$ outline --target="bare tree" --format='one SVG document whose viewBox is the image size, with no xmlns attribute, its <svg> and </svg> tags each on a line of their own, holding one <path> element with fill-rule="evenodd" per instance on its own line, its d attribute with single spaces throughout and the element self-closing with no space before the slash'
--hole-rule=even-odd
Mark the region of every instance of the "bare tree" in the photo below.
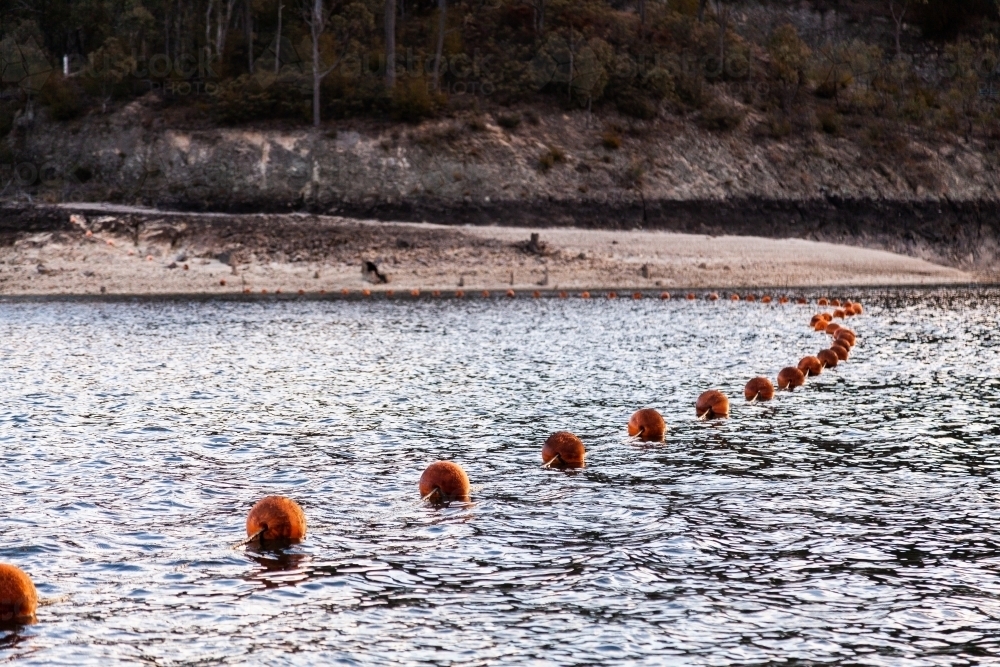
<svg viewBox="0 0 1000 667">
<path fill-rule="evenodd" d="M 281 53 L 281 43 L 283 32 L 282 18 L 283 3 L 279 0 L 278 5 L 278 17 L 277 32 L 275 48 L 275 59 L 274 72 L 276 75 L 280 73 Z"/>
<path fill-rule="evenodd" d="M 447 0 L 438 0 L 438 6 L 439 16 L 437 41 L 433 71 L 433 89 L 438 91 L 440 75 L 440 64 L 442 59 L 447 15 Z"/>
<path fill-rule="evenodd" d="M 699 0 L 698 15 L 698 22 L 703 24 L 704 20 L 705 11 L 707 6 L 708 0 Z"/>
<path fill-rule="evenodd" d="M 907 13 L 914 1 L 920 4 L 927 4 L 927 0 L 889 0 L 889 7 L 891 15 L 895 24 L 895 35 L 896 53 L 897 57 L 902 54 L 901 41 L 901 35 Z"/>
<path fill-rule="evenodd" d="M 731 16 L 732 8 L 725 0 L 714 0 L 716 19 L 718 26 L 719 68 L 724 73 L 726 52 L 726 33 Z"/>
<path fill-rule="evenodd" d="M 247 51 L 248 73 L 254 74 L 254 50 L 253 27 L 253 23 L 252 0 L 245 0 L 244 7 L 244 33 Z"/>
<path fill-rule="evenodd" d="M 395 88 L 396 78 L 396 32 L 395 28 L 396 12 L 396 0 L 386 0 L 385 5 L 385 14 L 384 18 L 385 28 L 386 56 L 386 86 L 390 91 Z"/>
<path fill-rule="evenodd" d="M 321 121 L 320 104 L 321 86 L 322 80 L 336 68 L 359 38 L 370 31 L 373 18 L 364 5 L 358 2 L 352 2 L 342 5 L 332 4 L 328 10 L 325 5 L 325 0 L 303 0 L 303 20 L 309 28 L 312 44 L 313 125 L 318 128 Z M 327 27 L 332 22 L 335 46 L 332 62 L 324 63 L 321 39 Z"/>
</svg>

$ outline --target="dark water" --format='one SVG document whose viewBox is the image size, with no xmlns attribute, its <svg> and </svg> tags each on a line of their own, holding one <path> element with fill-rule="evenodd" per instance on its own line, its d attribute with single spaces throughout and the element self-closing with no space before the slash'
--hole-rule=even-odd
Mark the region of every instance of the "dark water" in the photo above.
<svg viewBox="0 0 1000 667">
<path fill-rule="evenodd" d="M 817 352 L 826 338 L 805 326 L 815 307 L 649 300 L 431 300 L 386 302 L 0 302 L 0 559 L 28 570 L 47 601 L 35 626 L 0 633 L 0 660 L 40 664 L 505 664 L 747 664 L 777 661 L 902 665 L 988 663 L 1000 654 L 1000 291 L 857 291 L 868 311 L 850 322 L 860 337 L 850 362 L 765 406 L 738 401 L 744 383 Z M 281 552 L 234 550 L 254 499 L 273 492 L 292 496 L 307 512 L 310 533 L 304 543 Z M 419 472 L 436 458 L 459 461 L 474 480 L 474 504 L 439 508 L 416 503 Z M 588 443 L 588 468 L 574 474 L 540 469 L 540 446 L 549 431 L 574 430 Z M 624 434 L 629 414 L 642 405 L 660 408 L 672 429 L 664 445 L 635 445 Z M 734 399 L 732 420 L 707 424 L 694 419 L 694 399 L 707 388 L 721 388 Z"/>
</svg>

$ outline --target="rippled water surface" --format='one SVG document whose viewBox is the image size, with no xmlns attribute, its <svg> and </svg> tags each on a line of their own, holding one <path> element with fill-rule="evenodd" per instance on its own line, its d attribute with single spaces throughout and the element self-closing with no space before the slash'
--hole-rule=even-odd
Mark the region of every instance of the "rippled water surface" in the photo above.
<svg viewBox="0 0 1000 667">
<path fill-rule="evenodd" d="M 34 626 L 0 632 L 0 659 L 35 664 L 453 664 L 741 664 L 783 661 L 900 665 L 986 663 L 1000 657 L 1000 291 L 854 292 L 868 310 L 850 323 L 860 337 L 850 361 L 769 404 L 745 404 L 741 387 L 754 374 L 773 376 L 828 339 L 805 326 L 816 307 L 717 302 L 550 299 L 198 302 L 0 302 L 0 559 L 28 570 L 46 601 Z M 281 552 L 231 548 L 244 536 L 245 515 L 256 498 L 277 492 L 298 499 L 310 520 L 307 540 Z M 438 458 L 461 462 L 475 484 L 471 505 L 421 505 L 416 484 L 423 467 Z M 565 473 L 540 468 L 540 447 L 549 431 L 573 429 L 588 445 L 588 468 Z M 634 408 L 660 408 L 671 428 L 665 445 L 629 442 L 624 427 Z M 731 420 L 705 423 L 695 419 L 694 400 L 708 388 L 721 388 L 734 399 Z"/>
</svg>

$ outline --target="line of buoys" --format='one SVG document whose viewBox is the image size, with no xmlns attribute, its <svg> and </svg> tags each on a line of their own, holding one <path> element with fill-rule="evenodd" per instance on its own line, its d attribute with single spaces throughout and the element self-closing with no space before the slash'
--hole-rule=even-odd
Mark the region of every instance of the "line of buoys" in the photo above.
<svg viewBox="0 0 1000 667">
<path fill-rule="evenodd" d="M 656 409 L 646 408 L 636 411 L 631 417 L 627 426 L 627 432 L 630 437 L 636 437 L 645 442 L 661 442 L 665 440 L 666 424 L 662 416 Z"/>
<path fill-rule="evenodd" d="M 574 434 L 566 431 L 562 431 L 551 434 L 543 446 L 541 456 L 544 467 L 577 468 L 584 467 L 586 450 L 582 440 Z"/>
<path fill-rule="evenodd" d="M 37 591 L 29 575 L 17 567 L 9 564 L 0 563 L 0 622 L 27 624 L 34 621 L 38 603 Z"/>
</svg>

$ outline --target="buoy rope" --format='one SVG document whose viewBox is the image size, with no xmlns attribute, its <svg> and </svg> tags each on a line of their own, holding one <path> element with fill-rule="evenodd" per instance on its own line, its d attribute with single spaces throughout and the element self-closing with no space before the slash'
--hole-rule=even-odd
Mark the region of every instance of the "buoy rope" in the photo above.
<svg viewBox="0 0 1000 667">
<path fill-rule="evenodd" d="M 426 502 L 430 500 L 435 494 L 439 494 L 443 497 L 439 487 L 434 487 L 426 496 L 422 497 L 421 501 Z"/>
<path fill-rule="evenodd" d="M 551 467 L 557 460 L 563 462 L 561 454 L 557 453 L 555 456 L 548 461 L 543 463 L 542 467 L 547 468 Z"/>
<path fill-rule="evenodd" d="M 234 546 L 233 549 L 237 549 L 246 545 L 261 537 L 262 540 L 262 535 L 269 529 L 265 523 L 262 528 L 252 535 L 248 537 L 244 540 Z"/>
</svg>

